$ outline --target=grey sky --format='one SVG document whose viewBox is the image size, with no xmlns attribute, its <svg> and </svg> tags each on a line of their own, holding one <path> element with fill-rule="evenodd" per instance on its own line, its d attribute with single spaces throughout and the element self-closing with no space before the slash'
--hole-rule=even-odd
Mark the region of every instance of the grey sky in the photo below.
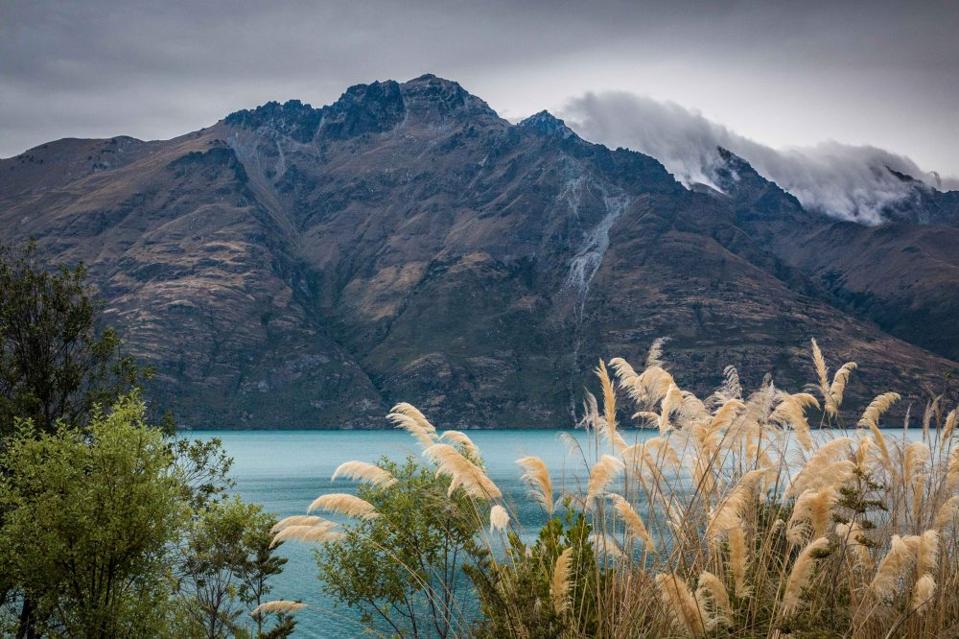
<svg viewBox="0 0 959 639">
<path fill-rule="evenodd" d="M 299 98 L 317 105 L 331 102 L 350 84 L 388 78 L 404 80 L 428 71 L 459 81 L 506 117 L 518 118 L 543 108 L 559 111 L 587 92 L 622 91 L 678 103 L 759 142 L 774 146 L 814 144 L 826 140 L 880 146 L 911 157 L 921 168 L 959 176 L 959 1 L 904 2 L 663 2 L 425 1 L 389 2 L 105 1 L 0 0 L 0 158 L 54 138 L 127 134 L 146 139 L 171 137 L 214 122 L 229 112 L 273 99 Z"/>
</svg>

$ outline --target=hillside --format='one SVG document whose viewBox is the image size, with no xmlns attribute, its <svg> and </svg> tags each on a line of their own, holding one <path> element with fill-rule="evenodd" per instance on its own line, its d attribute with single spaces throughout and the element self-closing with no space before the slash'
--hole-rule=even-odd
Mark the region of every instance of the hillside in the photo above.
<svg viewBox="0 0 959 639">
<path fill-rule="evenodd" d="M 724 365 L 735 364 L 751 387 L 768 372 L 782 385 L 793 386 L 810 379 L 807 340 L 815 335 L 836 364 L 855 356 L 861 371 L 849 391 L 957 387 L 943 374 L 957 368 L 959 282 L 955 194 L 923 190 L 911 209 L 897 211 L 891 224 L 866 228 L 811 212 L 731 153 L 723 192 L 684 188 L 651 156 L 589 144 L 545 111 L 514 126 L 454 82 L 428 75 L 403 83 L 389 81 L 351 87 L 332 105 L 316 108 L 294 101 L 234 113 L 212 126 L 168 141 L 144 142 L 129 138 L 54 141 L 0 162 L 0 240 L 11 242 L 33 237 L 52 262 L 85 262 L 107 305 L 107 319 L 120 328 L 134 354 L 158 370 L 153 396 L 189 426 L 363 427 L 384 425 L 383 414 L 398 400 L 414 402 L 445 426 L 566 426 L 597 357 L 641 358 L 655 336 L 671 336 L 667 349 L 677 379 L 700 393 L 717 383 Z"/>
</svg>

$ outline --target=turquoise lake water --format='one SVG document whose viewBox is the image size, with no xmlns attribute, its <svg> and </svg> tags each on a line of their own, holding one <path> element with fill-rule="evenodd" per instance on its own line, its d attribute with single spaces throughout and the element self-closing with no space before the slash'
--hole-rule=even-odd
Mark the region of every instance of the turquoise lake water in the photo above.
<svg viewBox="0 0 959 639">
<path fill-rule="evenodd" d="M 279 517 L 304 513 L 307 506 L 318 495 L 328 492 L 353 492 L 355 484 L 345 480 L 330 481 L 330 476 L 340 463 L 351 460 L 374 462 L 383 455 L 400 460 L 409 455 L 419 456 L 421 450 L 413 439 L 401 431 L 351 431 L 195 431 L 182 434 L 188 438 L 219 437 L 234 460 L 232 475 L 236 482 L 236 491 L 245 500 L 261 504 Z M 544 459 L 553 474 L 556 494 L 561 490 L 564 480 L 569 485 L 582 478 L 582 460 L 568 453 L 556 430 L 538 431 L 482 430 L 468 433 L 480 448 L 490 476 L 498 485 L 519 521 L 533 529 L 544 521 L 539 507 L 525 498 L 526 490 L 520 479 L 522 470 L 513 462 L 524 455 L 536 455 Z M 343 639 L 370 635 L 358 624 L 356 614 L 347 608 L 334 606 L 320 591 L 315 563 L 309 545 L 289 541 L 278 551 L 289 559 L 283 574 L 274 580 L 274 590 L 269 597 L 303 600 L 308 607 L 298 613 L 297 638 Z M 648 432 L 631 434 L 633 438 L 653 435 Z M 576 438 L 585 443 L 583 432 L 576 432 Z"/>
</svg>

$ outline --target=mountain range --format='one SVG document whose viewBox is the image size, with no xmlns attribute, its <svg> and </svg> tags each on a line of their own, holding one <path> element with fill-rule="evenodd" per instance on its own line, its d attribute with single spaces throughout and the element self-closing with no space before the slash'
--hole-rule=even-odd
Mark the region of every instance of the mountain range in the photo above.
<svg viewBox="0 0 959 639">
<path fill-rule="evenodd" d="M 809 338 L 817 337 L 833 367 L 853 358 L 860 364 L 848 391 L 853 400 L 891 389 L 918 399 L 929 392 L 956 395 L 959 363 L 959 192 L 942 192 L 908 175 L 895 173 L 915 194 L 884 211 L 885 223 L 868 227 L 803 208 L 799 201 L 724 148 L 713 186 L 680 184 L 654 157 L 587 142 L 547 111 L 511 124 L 455 82 L 428 75 L 405 82 L 377 82 L 350 87 L 335 103 L 318 109 L 295 100 L 234 112 L 212 126 L 166 141 L 62 139 L 0 161 L 0 242 L 35 240 L 51 264 L 84 262 L 105 305 L 106 320 L 120 330 L 131 353 L 157 370 L 149 395 L 189 427 L 377 427 L 395 401 L 413 402 L 443 427 L 567 427 L 599 358 L 622 356 L 640 366 L 653 339 L 667 335 L 666 359 L 680 384 L 701 393 L 719 384 L 725 365 L 735 365 L 749 388 L 770 373 L 779 385 L 796 391 L 815 377 L 808 353 Z"/>
</svg>

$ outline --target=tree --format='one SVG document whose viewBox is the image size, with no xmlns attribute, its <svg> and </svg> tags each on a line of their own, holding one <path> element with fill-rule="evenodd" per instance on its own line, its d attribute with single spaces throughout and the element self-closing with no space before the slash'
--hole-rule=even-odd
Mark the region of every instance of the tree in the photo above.
<svg viewBox="0 0 959 639">
<path fill-rule="evenodd" d="M 113 329 L 98 327 L 99 304 L 94 301 L 86 282 L 86 270 L 82 265 L 51 270 L 41 260 L 33 243 L 20 250 L 0 248 L 0 441 L 11 433 L 16 419 L 29 419 L 38 432 L 52 432 L 61 420 L 73 426 L 85 424 L 95 403 L 108 406 L 138 383 L 143 375 L 130 357 L 122 355 L 120 341 Z"/>
<path fill-rule="evenodd" d="M 35 606 L 30 633 L 48 632 L 66 636 L 94 639 L 160 636 L 167 619 L 169 595 L 168 569 L 171 547 L 189 514 L 170 449 L 159 430 L 144 425 L 144 405 L 137 392 L 121 399 L 108 414 L 93 410 L 88 427 L 82 430 L 61 422 L 56 432 L 37 432 L 32 422 L 22 422 L 0 461 L 7 474 L 0 485 L 0 503 L 5 513 L 0 533 L 4 569 Z"/>
<path fill-rule="evenodd" d="M 373 505 L 379 515 L 347 527 L 343 539 L 326 543 L 316 556 L 324 591 L 342 603 L 360 610 L 364 622 L 386 624 L 395 635 L 412 637 L 433 636 L 444 638 L 456 635 L 457 624 L 463 621 L 465 578 L 461 565 L 469 558 L 477 560 L 489 551 L 477 543 L 476 536 L 484 524 L 472 501 L 459 488 L 448 497 L 449 479 L 410 459 L 401 467 L 385 458 L 379 465 L 395 477 L 396 482 L 387 489 L 366 485 L 359 486 L 358 495 Z"/>
<path fill-rule="evenodd" d="M 162 429 L 146 425 L 145 406 L 136 387 L 147 376 L 123 351 L 115 331 L 99 326 L 99 306 L 86 284 L 84 267 L 47 269 L 32 244 L 21 250 L 0 249 L 0 634 L 32 639 L 44 635 L 79 637 L 184 637 L 190 621 L 174 591 L 174 578 L 182 556 L 173 550 L 188 546 L 194 532 L 216 514 L 239 514 L 231 530 L 244 550 L 246 563 L 237 568 L 240 603 L 260 600 L 269 590 L 268 579 L 281 570 L 285 560 L 274 556 L 269 546 L 272 518 L 236 499 L 223 505 L 231 462 L 218 439 L 202 441 L 175 437 L 171 419 Z M 278 623 L 265 636 L 286 637 L 295 625 L 290 615 L 278 615 Z M 250 621 L 262 632 L 262 619 Z M 238 625 L 237 636 L 249 636 Z M 107 414 L 98 407 L 113 406 Z"/>
<path fill-rule="evenodd" d="M 249 618 L 247 613 L 264 602 L 264 597 L 272 590 L 268 579 L 280 573 L 287 560 L 274 554 L 271 529 L 277 520 L 257 505 L 247 504 L 235 498 L 211 504 L 201 511 L 189 527 L 180 568 L 180 591 L 194 635 L 214 639 L 246 635 L 245 621 L 249 619 L 254 626 L 253 636 L 286 637 L 292 632 L 294 625 L 292 617 L 282 616 L 277 626 L 264 635 L 263 627 L 264 617 Z"/>
<path fill-rule="evenodd" d="M 113 330 L 97 327 L 99 305 L 95 303 L 85 282 L 86 272 L 82 266 L 52 270 L 42 263 L 34 243 L 20 249 L 0 248 L 0 451 L 13 431 L 17 419 L 28 419 L 37 433 L 51 433 L 61 422 L 76 426 L 88 423 L 94 404 L 109 405 L 148 375 L 137 367 L 131 358 L 121 355 L 120 340 Z M 17 637 L 35 637 L 33 620 L 35 607 L 28 593 L 20 593 L 22 602 Z M 9 579 L 0 581 L 0 602 L 5 602 L 14 594 Z M 0 521 L 6 516 L 0 508 Z"/>
</svg>

